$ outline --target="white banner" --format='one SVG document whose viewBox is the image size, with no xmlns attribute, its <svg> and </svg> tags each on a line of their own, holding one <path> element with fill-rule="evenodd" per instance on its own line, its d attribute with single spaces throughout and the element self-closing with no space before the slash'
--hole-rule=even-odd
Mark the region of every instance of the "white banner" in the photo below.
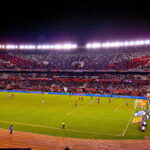
<svg viewBox="0 0 150 150">
<path fill-rule="evenodd" d="M 66 87 L 64 87 L 64 91 L 67 92 L 68 88 Z"/>
</svg>

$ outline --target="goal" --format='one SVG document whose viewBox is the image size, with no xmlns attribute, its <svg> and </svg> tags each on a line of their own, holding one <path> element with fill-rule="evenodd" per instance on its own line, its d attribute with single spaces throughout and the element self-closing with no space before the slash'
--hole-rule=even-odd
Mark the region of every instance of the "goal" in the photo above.
<svg viewBox="0 0 150 150">
<path fill-rule="evenodd" d="M 138 111 L 142 110 L 146 110 L 148 105 L 147 104 L 148 101 L 146 100 L 141 99 L 137 99 L 135 100 L 134 109 Z"/>
</svg>

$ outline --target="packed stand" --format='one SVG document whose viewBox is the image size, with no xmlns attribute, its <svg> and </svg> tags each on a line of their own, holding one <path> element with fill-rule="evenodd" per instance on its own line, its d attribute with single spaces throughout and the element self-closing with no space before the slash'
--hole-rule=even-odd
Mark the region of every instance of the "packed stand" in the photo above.
<svg viewBox="0 0 150 150">
<path fill-rule="evenodd" d="M 110 50 L 101 51 L 87 52 L 66 52 L 61 52 L 57 53 L 51 52 L 39 52 L 35 53 L 35 51 L 21 52 L 14 51 L 14 52 L 1 53 L 0 56 L 0 69 L 35 69 L 56 70 L 92 70 L 94 71 L 101 70 L 149 70 L 150 68 L 150 52 L 148 49 L 142 50 L 133 50 L 131 49 L 122 51 L 122 50 L 113 50 L 108 49 Z"/>
<path fill-rule="evenodd" d="M 0 89 L 15 90 L 27 90 L 48 91 L 59 91 L 64 92 L 64 87 L 67 87 L 69 92 L 80 92 L 91 93 L 112 94 L 134 95 L 146 95 L 146 93 L 150 92 L 150 77 L 149 75 L 145 75 L 123 74 L 102 74 L 95 76 L 88 76 L 90 75 L 82 76 L 73 76 L 61 74 L 58 75 L 45 73 L 46 74 L 36 73 L 13 73 L 9 74 L 5 73 L 1 73 L 0 76 Z"/>
</svg>

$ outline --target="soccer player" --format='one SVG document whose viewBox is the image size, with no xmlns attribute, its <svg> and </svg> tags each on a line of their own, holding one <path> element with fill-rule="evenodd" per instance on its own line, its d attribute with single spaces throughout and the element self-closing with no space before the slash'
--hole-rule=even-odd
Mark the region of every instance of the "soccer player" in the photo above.
<svg viewBox="0 0 150 150">
<path fill-rule="evenodd" d="M 128 101 L 126 101 L 126 106 L 128 106 Z"/>
<path fill-rule="evenodd" d="M 9 93 L 8 98 L 11 99 L 11 94 L 10 95 Z"/>
<path fill-rule="evenodd" d="M 97 99 L 98 105 L 100 102 L 100 97 L 98 97 Z"/>
<path fill-rule="evenodd" d="M 11 94 L 9 94 L 8 96 L 9 100 L 11 98 Z"/>
<path fill-rule="evenodd" d="M 62 123 L 62 129 L 65 129 L 66 127 L 64 120 Z"/>
<path fill-rule="evenodd" d="M 13 125 L 11 125 L 10 128 L 10 134 L 12 134 L 13 130 Z"/>
<path fill-rule="evenodd" d="M 147 126 L 147 122 L 145 120 L 142 124 L 142 126 Z"/>
<path fill-rule="evenodd" d="M 92 104 L 95 102 L 92 100 L 89 102 Z"/>
<path fill-rule="evenodd" d="M 75 106 L 77 107 L 78 106 L 78 102 L 76 100 L 75 102 Z"/>
<path fill-rule="evenodd" d="M 44 104 L 44 102 L 46 101 L 42 100 L 42 104 Z"/>
<path fill-rule="evenodd" d="M 147 113 L 146 118 L 149 119 L 149 115 Z"/>
<path fill-rule="evenodd" d="M 144 132 L 146 128 L 145 126 L 142 126 L 141 129 L 142 132 Z"/>
<path fill-rule="evenodd" d="M 109 104 L 111 102 L 111 98 L 109 98 Z"/>
<path fill-rule="evenodd" d="M 91 96 L 91 101 L 93 98 L 93 96 Z"/>
<path fill-rule="evenodd" d="M 14 94 L 9 94 L 8 97 L 10 99 L 12 99 L 14 96 Z"/>
</svg>

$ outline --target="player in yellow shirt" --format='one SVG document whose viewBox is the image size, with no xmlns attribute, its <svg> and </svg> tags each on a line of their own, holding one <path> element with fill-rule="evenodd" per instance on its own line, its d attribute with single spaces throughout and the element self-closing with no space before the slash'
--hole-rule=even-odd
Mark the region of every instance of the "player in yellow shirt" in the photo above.
<svg viewBox="0 0 150 150">
<path fill-rule="evenodd" d="M 66 125 L 64 121 L 62 123 L 62 129 L 65 129 L 66 127 Z"/>
</svg>

